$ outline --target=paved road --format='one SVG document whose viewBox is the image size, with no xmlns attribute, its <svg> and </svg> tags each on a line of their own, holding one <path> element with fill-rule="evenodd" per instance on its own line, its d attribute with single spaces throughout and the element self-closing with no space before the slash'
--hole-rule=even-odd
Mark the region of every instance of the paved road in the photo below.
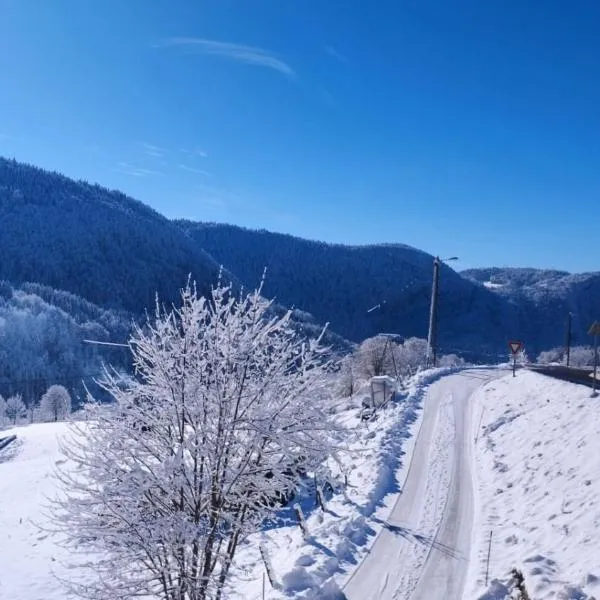
<svg viewBox="0 0 600 600">
<path fill-rule="evenodd" d="M 590 368 L 586 368 L 582 369 L 556 365 L 531 365 L 526 367 L 535 372 L 558 379 L 592 387 L 593 381 L 592 377 L 590 376 L 593 370 Z"/>
<path fill-rule="evenodd" d="M 413 456 L 402 492 L 369 553 L 346 584 L 343 591 L 349 600 L 459 600 L 462 595 L 470 548 L 473 502 L 470 449 L 472 443 L 471 396 L 484 383 L 505 373 L 475 369 L 445 377 L 431 385 L 426 396 L 422 423 L 415 446 Z"/>
</svg>

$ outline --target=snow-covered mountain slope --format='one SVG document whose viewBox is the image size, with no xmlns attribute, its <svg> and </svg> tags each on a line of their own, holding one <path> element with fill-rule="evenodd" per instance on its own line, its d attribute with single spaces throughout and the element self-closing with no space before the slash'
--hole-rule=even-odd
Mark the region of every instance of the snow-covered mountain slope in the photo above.
<svg viewBox="0 0 600 600">
<path fill-rule="evenodd" d="M 464 599 L 501 600 L 508 597 L 505 585 L 513 568 L 522 569 L 530 596 L 536 600 L 589 600 L 600 597 L 600 453 L 597 448 L 600 437 L 600 399 L 591 397 L 589 388 L 551 379 L 526 371 L 519 371 L 516 378 L 506 377 L 488 384 L 475 396 L 476 419 L 481 421 L 475 443 L 476 517 L 468 581 Z M 491 584 L 486 588 L 485 575 L 490 533 L 492 538 L 489 572 Z"/>
<path fill-rule="evenodd" d="M 65 600 L 65 590 L 54 575 L 68 577 L 68 571 L 64 564 L 67 558 L 67 551 L 59 546 L 44 528 L 48 526 L 48 520 L 44 513 L 46 498 L 55 496 L 56 490 L 52 476 L 56 462 L 60 459 L 57 439 L 66 432 L 66 425 L 62 423 L 38 424 L 0 431 L 0 437 L 16 434 L 18 440 L 0 452 L 0 598 L 10 600 Z"/>
<path fill-rule="evenodd" d="M 591 341 L 587 333 L 592 322 L 598 318 L 598 307 L 600 303 L 600 272 L 573 274 L 561 271 L 518 268 L 490 268 L 462 271 L 461 275 L 478 283 L 510 302 L 517 310 L 517 329 L 528 347 L 537 355 L 538 349 L 562 345 L 564 341 L 567 314 L 572 312 L 572 345 L 588 345 Z"/>
<path fill-rule="evenodd" d="M 427 337 L 433 266 L 433 256 L 415 248 L 401 244 L 354 246 L 318 242 L 263 230 L 256 231 L 229 225 L 178 221 L 179 226 L 203 248 L 234 273 L 247 286 L 254 286 L 267 267 L 265 294 L 284 304 L 309 312 L 320 322 L 330 322 L 332 330 L 355 342 L 382 332 L 393 332 L 408 337 Z M 439 337 L 442 353 L 471 352 L 490 361 L 505 353 L 506 335 L 518 336 L 516 308 L 504 298 L 458 274 L 443 262 L 440 272 Z M 379 307 L 368 313 L 373 306 Z"/>
</svg>

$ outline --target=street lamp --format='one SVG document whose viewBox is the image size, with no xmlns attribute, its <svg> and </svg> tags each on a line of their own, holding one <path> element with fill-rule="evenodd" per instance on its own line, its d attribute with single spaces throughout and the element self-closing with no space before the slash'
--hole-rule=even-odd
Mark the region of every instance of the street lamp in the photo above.
<svg viewBox="0 0 600 600">
<path fill-rule="evenodd" d="M 427 363 L 435 368 L 437 361 L 437 318 L 439 298 L 439 271 L 441 263 L 458 260 L 458 257 L 455 256 L 443 259 L 436 256 L 433 263 L 433 278 L 430 311 L 427 350 Z"/>
</svg>

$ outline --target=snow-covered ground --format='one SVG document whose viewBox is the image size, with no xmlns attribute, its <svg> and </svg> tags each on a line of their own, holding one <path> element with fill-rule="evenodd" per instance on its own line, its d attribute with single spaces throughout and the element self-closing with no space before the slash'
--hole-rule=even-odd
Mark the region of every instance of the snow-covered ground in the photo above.
<svg viewBox="0 0 600 600">
<path fill-rule="evenodd" d="M 348 486 L 344 492 L 328 497 L 326 512 L 316 509 L 313 496 L 297 499 L 305 514 L 310 536 L 305 540 L 290 509 L 283 510 L 278 521 L 244 545 L 239 552 L 234 582 L 228 598 L 250 600 L 262 598 L 264 566 L 258 546 L 264 544 L 276 583 L 273 589 L 266 579 L 265 598 L 322 597 L 323 589 L 335 589 L 342 585 L 366 554 L 398 496 L 410 459 L 421 418 L 421 406 L 429 384 L 450 369 L 418 375 L 399 400 L 382 409 L 374 421 L 361 422 L 359 416 L 361 395 L 341 401 L 336 411 L 340 420 L 348 429 L 350 435 L 340 441 L 343 470 L 347 473 Z M 57 439 L 67 431 L 67 425 L 58 423 L 34 425 L 5 430 L 1 435 L 18 434 L 18 444 L 0 454 L 0 598 L 24 600 L 65 600 L 65 591 L 52 573 L 69 578 L 66 552 L 38 528 L 49 524 L 43 512 L 45 499 L 57 493 L 52 474 L 57 461 L 61 460 Z"/>
<path fill-rule="evenodd" d="M 600 596 L 600 398 L 591 399 L 589 388 L 555 380 L 527 371 L 518 371 L 515 378 L 508 376 L 490 383 L 480 390 L 474 399 L 475 417 L 479 424 L 475 442 L 476 520 L 468 581 L 463 599 L 500 600 L 506 597 L 506 583 L 512 568 L 522 569 L 530 596 L 535 600 L 589 600 Z M 491 532 L 492 538 L 489 574 L 491 584 L 486 589 L 484 576 Z"/>
<path fill-rule="evenodd" d="M 265 598 L 272 600 L 291 597 L 316 598 L 344 598 L 340 591 L 357 566 L 366 557 L 373 542 L 381 531 L 387 528 L 387 518 L 398 498 L 406 476 L 415 444 L 415 434 L 420 429 L 422 417 L 422 404 L 430 384 L 452 370 L 440 369 L 424 373 L 414 379 L 406 393 L 397 401 L 378 413 L 377 419 L 368 423 L 361 423 L 359 417 L 360 394 L 343 402 L 339 413 L 340 421 L 353 433 L 342 443 L 348 448 L 341 456 L 348 479 L 348 486 L 345 491 L 330 498 L 324 513 L 317 509 L 312 496 L 301 503 L 307 517 L 309 537 L 305 540 L 290 511 L 283 515 L 282 522 L 251 540 L 239 553 L 237 576 L 231 598 L 257 600 L 262 598 L 263 575 L 265 568 L 258 549 L 261 543 L 267 552 L 276 584 L 275 589 L 265 580 Z"/>
<path fill-rule="evenodd" d="M 37 424 L 0 431 L 0 437 L 17 434 L 17 441 L 0 452 L 0 598 L 8 600 L 65 600 L 65 591 L 52 573 L 64 576 L 68 574 L 63 564 L 67 557 L 66 551 L 56 544 L 55 540 L 42 529 L 49 524 L 43 513 L 46 497 L 54 495 L 55 489 L 52 475 L 56 461 L 60 459 L 57 437 L 66 431 L 65 423 Z"/>
<path fill-rule="evenodd" d="M 498 289 L 504 287 L 504 284 L 495 283 L 491 281 L 487 281 L 483 282 L 483 284 L 486 288 L 491 289 Z"/>
<path fill-rule="evenodd" d="M 434 383 L 427 389 L 422 425 L 419 431 L 408 475 L 402 486 L 402 492 L 391 511 L 385 516 L 384 529 L 374 543 L 367 557 L 353 575 L 344 591 L 350 600 L 374 599 L 385 600 L 444 600 L 461 597 L 466 573 L 466 566 L 469 553 L 472 516 L 472 496 L 470 466 L 471 412 L 471 397 L 474 392 L 492 378 L 499 376 L 502 372 L 494 370 L 467 369 Z"/>
<path fill-rule="evenodd" d="M 513 567 L 523 570 L 532 600 L 591 600 L 600 596 L 600 399 L 590 399 L 590 389 L 520 370 L 515 378 L 505 372 L 466 371 L 440 379 L 441 372 L 422 375 L 401 399 L 380 412 L 377 420 L 362 424 L 358 417 L 359 398 L 344 400 L 338 408 L 339 419 L 354 433 L 340 443 L 348 447 L 342 462 L 348 477 L 347 491 L 329 497 L 325 513 L 315 508 L 313 498 L 297 498 L 305 513 L 309 534 L 304 538 L 289 508 L 281 512 L 279 520 L 242 547 L 237 560 L 235 579 L 227 597 L 232 600 L 257 600 L 261 598 L 265 568 L 258 547 L 264 545 L 276 584 L 273 589 L 265 576 L 265 599 L 324 598 L 373 600 L 383 598 L 447 598 L 453 600 L 466 579 L 462 600 L 503 600 L 509 597 L 506 585 Z M 1 435 L 18 434 L 19 443 L 0 452 L 0 598 L 14 600 L 65 600 L 66 594 L 52 573 L 69 578 L 66 553 L 38 526 L 47 524 L 43 511 L 45 498 L 56 493 L 51 473 L 60 457 L 57 439 L 66 429 L 65 424 L 42 424 L 4 430 Z M 488 587 L 484 577 L 491 530 L 493 534 Z"/>
</svg>

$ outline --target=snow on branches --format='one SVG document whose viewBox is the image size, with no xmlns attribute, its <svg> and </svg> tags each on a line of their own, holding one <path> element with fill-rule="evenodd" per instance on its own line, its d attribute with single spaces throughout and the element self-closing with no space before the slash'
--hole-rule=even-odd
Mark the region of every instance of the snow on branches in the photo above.
<svg viewBox="0 0 600 600">
<path fill-rule="evenodd" d="M 93 404 L 86 423 L 72 424 L 72 435 L 63 444 L 63 451 L 75 466 L 58 472 L 64 495 L 52 505 L 55 522 L 73 550 L 83 552 L 80 565 L 88 568 L 93 581 L 72 586 L 77 594 L 94 600 L 153 596 L 169 600 L 221 599 L 237 548 L 248 535 L 258 530 L 263 522 L 332 452 L 334 426 L 326 412 L 328 361 L 319 340 L 305 340 L 293 329 L 289 314 L 274 316 L 259 290 L 238 298 L 221 282 L 208 297 L 200 297 L 192 284 L 182 290 L 181 307 L 168 310 L 157 306 L 155 315 L 144 327 L 136 329 L 130 342 L 136 377 L 125 384 L 109 373 L 103 387 L 115 398 L 112 406 Z"/>
<path fill-rule="evenodd" d="M 22 400 L 21 394 L 15 394 L 7 399 L 4 404 L 4 413 L 7 419 L 14 425 L 16 424 L 19 419 L 25 416 L 26 412 L 26 407 Z"/>
<path fill-rule="evenodd" d="M 40 405 L 40 411 L 44 419 L 52 421 L 65 420 L 71 411 L 71 398 L 67 389 L 61 385 L 51 385 L 41 398 Z"/>
</svg>

